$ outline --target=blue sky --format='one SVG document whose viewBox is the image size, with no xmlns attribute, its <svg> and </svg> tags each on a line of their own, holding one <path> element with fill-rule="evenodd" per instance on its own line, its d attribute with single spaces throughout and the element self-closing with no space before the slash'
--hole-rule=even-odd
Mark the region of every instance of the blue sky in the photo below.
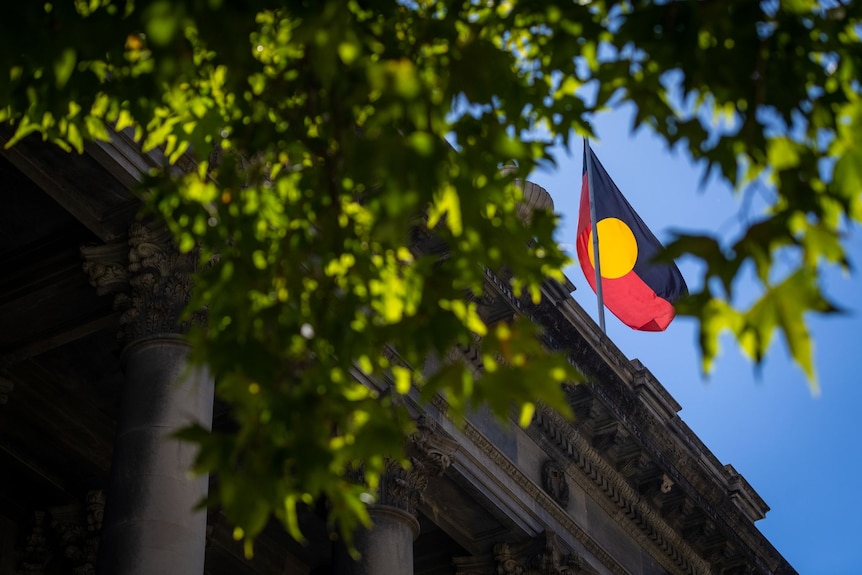
<svg viewBox="0 0 862 575">
<path fill-rule="evenodd" d="M 862 513 L 862 499 L 855 495 L 862 475 L 862 389 L 857 362 L 862 356 L 862 278 L 855 272 L 848 276 L 835 269 L 824 276 L 823 286 L 828 297 L 848 311 L 843 316 L 808 316 L 815 343 L 814 351 L 820 389 L 819 397 L 812 394 L 803 372 L 789 359 L 783 339 L 776 336 L 766 361 L 758 372 L 727 337 L 723 342 L 722 351 L 708 380 L 701 373 L 694 320 L 678 317 L 664 333 L 634 332 L 606 311 L 607 334 L 629 359 L 639 358 L 682 405 L 680 416 L 723 463 L 730 463 L 743 475 L 772 510 L 756 525 L 799 573 L 833 575 L 862 573 L 858 547 L 862 542 L 862 532 L 857 519 Z M 646 130 L 631 134 L 629 113 L 615 112 L 598 118 L 594 125 L 600 139 L 591 146 L 626 198 L 658 237 L 666 242 L 672 230 L 707 231 L 732 237 L 739 229 L 741 200 L 726 185 L 714 178 L 702 185 L 703 171 L 683 152 L 674 152 Z M 556 173 L 537 172 L 527 178 L 545 187 L 553 196 L 556 210 L 564 218 L 558 240 L 568 247 L 573 258 L 581 175 L 581 142 L 577 142 L 568 156 L 562 154 Z M 597 299 L 576 264 L 565 271 L 577 288 L 573 296 L 597 322 Z M 850 260 L 858 269 L 862 264 L 862 234 L 858 228 L 849 232 Z M 699 269 L 692 259 L 677 262 L 690 287 L 699 284 Z M 743 218 L 755 218 L 758 214 L 755 200 L 743 209 Z"/>
</svg>

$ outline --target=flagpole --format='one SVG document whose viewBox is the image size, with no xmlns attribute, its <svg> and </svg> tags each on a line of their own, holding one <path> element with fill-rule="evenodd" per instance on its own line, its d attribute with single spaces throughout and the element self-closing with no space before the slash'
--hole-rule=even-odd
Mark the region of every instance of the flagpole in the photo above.
<svg viewBox="0 0 862 575">
<path fill-rule="evenodd" d="M 593 167 L 591 159 L 591 151 L 588 139 L 584 137 L 585 155 L 585 159 L 587 170 L 587 175 L 588 191 L 590 207 L 590 216 L 592 227 L 594 262 L 596 290 L 598 305 L 599 324 L 603 333 L 606 333 L 605 326 L 604 307 L 603 298 L 598 235 L 594 193 L 593 186 Z"/>
</svg>

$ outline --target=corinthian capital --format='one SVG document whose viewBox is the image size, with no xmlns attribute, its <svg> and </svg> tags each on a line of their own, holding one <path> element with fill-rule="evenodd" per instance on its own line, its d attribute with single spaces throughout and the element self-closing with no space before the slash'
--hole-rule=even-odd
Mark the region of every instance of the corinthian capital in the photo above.
<svg viewBox="0 0 862 575">
<path fill-rule="evenodd" d="M 192 286 L 192 274 L 196 271 L 198 263 L 197 249 L 187 253 L 181 253 L 173 241 L 169 231 L 162 226 L 136 223 L 130 227 L 127 241 L 97 246 L 85 246 L 80 249 L 85 262 L 83 268 L 90 275 L 90 281 L 100 295 L 114 294 L 114 307 L 124 312 L 121 317 L 122 334 L 127 342 L 143 337 L 160 333 L 182 333 L 188 326 L 188 322 L 179 320 L 189 300 Z"/>
<path fill-rule="evenodd" d="M 394 460 L 387 461 L 386 469 L 381 478 L 377 503 L 396 507 L 415 515 L 430 478 L 442 476 L 451 464 L 458 443 L 442 435 L 435 421 L 425 416 L 420 416 L 417 421 L 417 431 L 410 439 L 406 447 L 410 466 L 406 469 Z"/>
<path fill-rule="evenodd" d="M 428 484 L 428 476 L 421 464 L 417 466 L 411 458 L 411 466 L 407 468 L 402 467 L 399 462 L 387 459 L 385 472 L 381 475 L 377 504 L 395 507 L 415 515 L 418 507 L 422 500 L 422 494 Z"/>
</svg>

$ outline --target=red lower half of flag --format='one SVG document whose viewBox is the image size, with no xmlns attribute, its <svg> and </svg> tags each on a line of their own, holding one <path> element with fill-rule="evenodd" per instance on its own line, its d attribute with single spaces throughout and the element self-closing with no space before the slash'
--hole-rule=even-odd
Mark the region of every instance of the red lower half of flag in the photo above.
<svg viewBox="0 0 862 575">
<path fill-rule="evenodd" d="M 664 331 L 676 315 L 672 304 L 658 295 L 633 270 L 619 278 L 602 278 L 602 297 L 604 306 L 614 314 L 618 319 L 631 328 L 642 331 Z M 588 257 L 581 257 L 579 249 L 579 261 L 586 278 L 592 289 L 596 290 L 595 270 L 591 264 Z"/>
</svg>

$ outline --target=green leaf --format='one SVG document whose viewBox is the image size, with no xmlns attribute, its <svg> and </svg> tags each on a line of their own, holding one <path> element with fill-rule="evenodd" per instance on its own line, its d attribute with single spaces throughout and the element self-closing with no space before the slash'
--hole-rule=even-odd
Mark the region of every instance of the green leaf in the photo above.
<svg viewBox="0 0 862 575">
<path fill-rule="evenodd" d="M 181 25 L 181 11 L 176 3 L 165 0 L 161 0 L 156 2 L 151 3 L 144 11 L 143 17 L 147 34 L 147 39 L 155 45 L 166 45 L 172 42 L 179 32 Z"/>
<path fill-rule="evenodd" d="M 788 137 L 778 137 L 768 140 L 767 156 L 769 165 L 776 171 L 782 171 L 787 169 L 796 167 L 799 163 L 799 156 L 800 144 L 793 141 Z"/>
<path fill-rule="evenodd" d="M 787 276 L 784 280 L 768 289 L 742 317 L 742 324 L 737 336 L 742 347 L 752 359 L 759 363 L 763 360 L 771 342 L 772 334 L 777 330 L 783 335 L 791 356 L 807 376 L 813 393 L 819 390 L 813 362 L 813 344 L 804 317 L 807 312 L 814 311 L 825 313 L 838 311 L 835 307 L 824 298 L 817 284 L 816 275 L 811 269 L 802 267 Z"/>
<path fill-rule="evenodd" d="M 54 64 L 55 85 L 59 89 L 63 89 L 66 85 L 75 69 L 77 62 L 77 58 L 76 51 L 72 48 L 63 49 Z"/>
</svg>

